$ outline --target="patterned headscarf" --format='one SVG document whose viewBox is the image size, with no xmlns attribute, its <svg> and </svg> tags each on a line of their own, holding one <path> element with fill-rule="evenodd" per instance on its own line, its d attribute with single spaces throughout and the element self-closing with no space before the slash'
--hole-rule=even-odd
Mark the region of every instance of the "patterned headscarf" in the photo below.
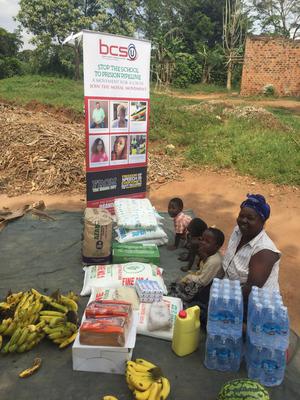
<svg viewBox="0 0 300 400">
<path fill-rule="evenodd" d="M 261 217 L 263 221 L 265 221 L 269 218 L 270 214 L 270 208 L 269 204 L 267 204 L 265 199 L 263 195 L 257 194 L 247 194 L 247 199 L 241 203 L 240 209 L 246 207 L 254 209 L 257 213 Z"/>
</svg>

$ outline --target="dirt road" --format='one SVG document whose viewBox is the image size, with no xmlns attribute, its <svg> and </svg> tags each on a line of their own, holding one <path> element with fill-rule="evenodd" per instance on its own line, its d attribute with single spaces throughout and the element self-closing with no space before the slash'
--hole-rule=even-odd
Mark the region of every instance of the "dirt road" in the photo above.
<svg viewBox="0 0 300 400">
<path fill-rule="evenodd" d="M 300 203 L 300 192 L 298 188 L 278 186 L 271 184 L 265 184 L 257 182 L 251 178 L 237 176 L 230 172 L 225 173 L 200 170 L 184 172 L 184 180 L 180 182 L 175 181 L 156 188 L 152 187 L 150 191 L 150 198 L 158 210 L 166 211 L 168 202 L 171 197 L 179 196 L 183 199 L 185 208 L 192 208 L 195 214 L 207 221 L 209 225 L 215 225 L 224 231 L 227 241 L 234 226 L 240 203 L 248 192 L 264 194 L 271 206 L 271 216 L 266 225 L 266 229 L 282 253 L 282 258 L 280 270 L 280 284 L 284 299 L 289 309 L 293 329 L 300 333 L 300 245 L 299 241 Z M 76 194 L 66 193 L 59 195 L 53 195 L 35 194 L 9 198 L 4 195 L 0 195 L 0 209 L 7 206 L 12 208 L 43 199 L 48 209 L 81 210 L 85 207 L 85 193 Z"/>
<path fill-rule="evenodd" d="M 182 94 L 177 92 L 173 92 L 169 95 L 181 98 L 198 100 L 209 101 L 220 101 L 225 102 L 229 104 L 241 106 L 249 105 L 259 107 L 268 107 L 281 108 L 288 109 L 300 115 L 300 101 L 296 100 L 280 98 L 268 99 L 264 98 L 258 99 L 252 99 L 244 97 L 244 98 L 236 95 L 230 96 L 226 93 L 214 93 L 210 94 L 202 93 L 186 94 Z"/>
</svg>

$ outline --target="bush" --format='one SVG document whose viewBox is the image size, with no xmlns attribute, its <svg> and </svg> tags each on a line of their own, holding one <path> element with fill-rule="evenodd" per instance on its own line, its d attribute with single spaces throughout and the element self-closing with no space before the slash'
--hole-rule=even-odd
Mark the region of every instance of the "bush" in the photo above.
<svg viewBox="0 0 300 400">
<path fill-rule="evenodd" d="M 265 96 L 274 96 L 276 94 L 274 86 L 272 84 L 268 84 L 264 86 L 262 92 Z"/>
<path fill-rule="evenodd" d="M 196 60 L 194 56 L 189 54 L 182 54 L 177 55 L 177 58 L 173 78 L 173 82 L 172 82 L 175 87 L 182 88 L 186 88 L 191 83 L 196 83 L 200 81 L 202 73 L 202 68 Z"/>
<path fill-rule="evenodd" d="M 23 75 L 24 73 L 24 66 L 22 62 L 15 57 L 2 57 L 4 56 L 0 57 L 0 79 L 11 77 L 15 75 Z"/>
</svg>

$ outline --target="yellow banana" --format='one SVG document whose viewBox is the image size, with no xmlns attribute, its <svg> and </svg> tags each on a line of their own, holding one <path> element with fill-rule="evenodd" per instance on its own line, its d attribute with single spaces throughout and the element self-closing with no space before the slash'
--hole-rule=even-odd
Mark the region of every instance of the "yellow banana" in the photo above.
<svg viewBox="0 0 300 400">
<path fill-rule="evenodd" d="M 77 312 L 78 310 L 78 306 L 76 302 L 72 299 L 68 297 L 61 295 L 60 298 L 61 303 L 67 307 L 70 310 Z"/>
<path fill-rule="evenodd" d="M 22 345 L 18 346 L 16 351 L 19 353 L 22 353 L 26 351 L 27 343 L 23 343 Z"/>
<path fill-rule="evenodd" d="M 163 377 L 161 378 L 162 386 L 160 393 L 160 400 L 166 400 L 170 392 L 170 384 L 169 380 L 165 377 Z"/>
<path fill-rule="evenodd" d="M 5 310 L 9 310 L 11 306 L 12 305 L 6 302 L 0 302 L 0 309 Z"/>
<path fill-rule="evenodd" d="M 8 326 L 6 330 L 3 333 L 3 335 L 8 336 L 12 336 L 16 328 L 16 326 L 17 326 L 15 321 L 12 321 Z"/>
<path fill-rule="evenodd" d="M 22 309 L 26 310 L 30 308 L 34 299 L 34 294 L 31 294 L 26 300 L 22 306 Z"/>
<path fill-rule="evenodd" d="M 41 298 L 43 295 L 35 289 L 34 288 L 30 288 L 32 289 L 30 290 L 32 294 L 34 294 L 37 298 Z"/>
<path fill-rule="evenodd" d="M 128 364 L 127 365 L 127 371 L 132 374 L 137 376 L 146 377 L 144 376 L 152 378 L 152 376 L 151 372 L 145 371 L 139 371 L 135 370 L 133 366 Z"/>
<path fill-rule="evenodd" d="M 22 333 L 22 327 L 17 327 L 14 332 L 12 336 L 11 337 L 10 341 L 10 345 L 13 345 L 18 342 L 19 339 Z"/>
<path fill-rule="evenodd" d="M 154 364 L 146 360 L 141 358 L 137 358 L 136 360 L 135 358 L 135 362 L 138 364 L 148 367 L 149 369 L 158 367 Z"/>
<path fill-rule="evenodd" d="M 42 361 L 40 358 L 35 358 L 34 361 L 33 366 L 29 368 L 24 370 L 25 371 L 20 372 L 19 377 L 21 378 L 25 378 L 32 375 L 35 372 L 40 368 Z"/>
<path fill-rule="evenodd" d="M 72 332 L 64 330 L 59 330 L 61 331 L 58 331 L 48 334 L 48 338 L 52 340 L 67 336 L 68 334 L 68 338 L 71 334 L 72 336 Z"/>
<path fill-rule="evenodd" d="M 69 322 L 68 321 L 65 325 L 69 328 L 74 332 L 77 332 L 78 330 L 78 328 L 76 324 Z"/>
<path fill-rule="evenodd" d="M 0 334 L 0 349 L 1 349 L 3 342 L 3 338 Z"/>
<path fill-rule="evenodd" d="M 140 372 L 149 373 L 149 368 L 143 365 L 136 363 L 133 361 L 127 361 L 127 366 L 131 366 L 136 372 Z"/>
<path fill-rule="evenodd" d="M 54 308 L 55 308 L 67 314 L 68 308 L 63 305 L 62 305 L 58 303 L 50 297 L 48 296 L 42 296 L 41 299 L 50 305 Z"/>
<path fill-rule="evenodd" d="M 44 311 L 40 311 L 40 315 L 42 316 L 57 317 L 61 317 L 61 318 L 65 317 L 65 313 L 58 311 L 46 310 L 42 310 Z"/>
<path fill-rule="evenodd" d="M 148 400 L 157 400 L 159 392 L 160 392 L 161 388 L 161 383 L 158 382 L 154 382 L 151 387 L 151 389 L 149 395 Z"/>
<path fill-rule="evenodd" d="M 1 353 L 8 353 L 9 349 L 9 344 L 10 346 L 9 341 L 3 348 L 2 346 Z"/>
<path fill-rule="evenodd" d="M 26 343 L 30 343 L 36 339 L 38 335 L 38 333 L 36 330 L 35 332 L 29 333 L 26 340 Z"/>
<path fill-rule="evenodd" d="M 61 323 L 65 322 L 66 320 L 65 318 L 61 317 L 58 317 L 54 318 L 50 321 L 49 326 L 51 328 L 55 327 L 56 326 Z"/>
<path fill-rule="evenodd" d="M 41 321 L 37 324 L 35 325 L 37 330 L 39 330 L 39 331 L 46 325 L 46 321 L 42 321 L 44 320 Z"/>
<path fill-rule="evenodd" d="M 136 389 L 140 391 L 144 391 L 148 389 L 153 383 L 155 381 L 149 377 L 142 377 L 135 374 L 133 374 L 128 375 L 128 376 L 131 383 L 135 388 Z"/>
<path fill-rule="evenodd" d="M 27 300 L 30 295 L 30 292 L 24 292 L 20 300 L 20 301 L 17 306 L 15 313 L 16 313 L 20 310 L 23 305 Z"/>
<path fill-rule="evenodd" d="M 126 373 L 125 375 L 126 381 L 129 389 L 132 391 L 136 390 L 135 389 L 133 385 L 132 385 L 128 375 Z"/>
<path fill-rule="evenodd" d="M 71 291 L 65 296 L 73 300 L 77 303 L 79 299 L 79 296 L 77 295 L 72 291 Z"/>
<path fill-rule="evenodd" d="M 76 331 L 75 333 L 73 333 L 70 337 L 60 344 L 59 348 L 61 349 L 67 346 L 73 342 L 76 339 L 77 333 Z"/>
<path fill-rule="evenodd" d="M 108 395 L 105 396 L 101 399 L 104 400 L 117 400 L 119 399 L 114 396 Z"/>
<path fill-rule="evenodd" d="M 29 331 L 28 327 L 24 327 L 22 330 L 22 332 L 17 342 L 18 347 L 22 345 L 26 341 L 28 334 L 29 336 Z"/>
<path fill-rule="evenodd" d="M 9 352 L 12 353 L 16 351 L 18 346 L 17 346 L 16 342 L 15 344 L 10 344 L 9 348 L 8 349 Z"/>
<path fill-rule="evenodd" d="M 23 292 L 19 292 L 17 293 L 13 293 L 6 298 L 7 303 L 11 304 L 15 304 L 14 305 L 18 303 L 21 299 L 23 295 Z"/>
<path fill-rule="evenodd" d="M 37 325 L 31 324 L 30 324 L 27 326 L 31 334 L 32 333 L 37 331 Z"/>
<path fill-rule="evenodd" d="M 7 318 L 9 319 L 4 319 L 0 325 L 0 334 L 4 332 L 8 327 L 11 322 L 12 322 L 12 318 Z"/>
<path fill-rule="evenodd" d="M 135 389 L 133 392 L 136 400 L 148 400 L 150 393 L 150 392 L 152 385 L 145 391 L 140 391 Z"/>
</svg>

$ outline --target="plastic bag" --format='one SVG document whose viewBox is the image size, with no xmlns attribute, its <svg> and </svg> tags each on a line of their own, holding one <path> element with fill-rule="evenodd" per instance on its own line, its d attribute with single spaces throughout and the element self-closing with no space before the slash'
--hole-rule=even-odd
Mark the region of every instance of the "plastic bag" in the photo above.
<svg viewBox="0 0 300 400">
<path fill-rule="evenodd" d="M 168 306 L 165 302 L 161 301 L 162 302 L 155 302 L 150 305 L 149 317 L 148 322 L 148 330 L 150 331 L 165 330 L 169 330 L 172 326 L 171 318 L 171 314 L 170 310 Z"/>
</svg>

